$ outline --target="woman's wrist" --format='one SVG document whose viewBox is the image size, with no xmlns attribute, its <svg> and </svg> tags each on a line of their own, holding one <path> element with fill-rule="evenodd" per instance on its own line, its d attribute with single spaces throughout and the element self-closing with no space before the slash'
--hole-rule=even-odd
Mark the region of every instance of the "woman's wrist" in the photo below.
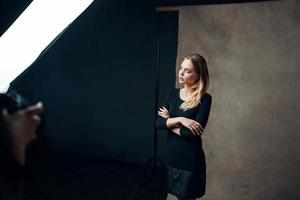
<svg viewBox="0 0 300 200">
<path fill-rule="evenodd" d="M 178 127 L 176 127 L 172 129 L 172 132 L 180 136 L 180 128 Z"/>
<path fill-rule="evenodd" d="M 176 117 L 172 118 L 167 118 L 166 123 L 168 128 L 180 127 L 182 126 L 181 122 L 181 118 L 180 120 L 181 117 Z"/>
<path fill-rule="evenodd" d="M 178 125 L 182 125 L 183 123 L 182 124 L 183 118 L 184 117 L 177 117 L 177 121 Z"/>
</svg>

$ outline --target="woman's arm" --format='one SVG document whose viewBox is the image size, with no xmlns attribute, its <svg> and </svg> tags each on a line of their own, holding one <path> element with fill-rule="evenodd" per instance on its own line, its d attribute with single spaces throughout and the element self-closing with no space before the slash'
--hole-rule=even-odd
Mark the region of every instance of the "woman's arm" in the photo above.
<svg viewBox="0 0 300 200">
<path fill-rule="evenodd" d="M 171 92 L 171 90 L 165 99 L 164 104 L 166 106 L 162 106 L 158 112 L 158 117 L 156 120 L 156 128 L 163 129 L 169 129 L 174 133 L 181 136 L 191 138 L 199 137 L 202 133 L 206 125 L 209 116 L 212 98 L 209 94 L 204 97 L 201 103 L 199 110 L 195 119 L 196 120 L 183 117 L 178 117 L 170 118 L 168 110 L 169 108 L 168 103 L 170 99 Z"/>
<path fill-rule="evenodd" d="M 181 125 L 182 117 L 178 117 L 170 118 L 169 112 L 168 109 L 163 106 L 163 107 L 159 109 L 158 114 L 158 115 L 164 119 L 164 121 L 163 121 L 168 129 L 179 127 L 181 127 Z"/>
<path fill-rule="evenodd" d="M 203 129 L 203 131 L 207 123 L 209 117 L 212 100 L 212 99 L 211 95 L 207 94 L 203 99 L 200 106 L 196 117 L 195 120 L 196 121 L 202 126 Z M 197 138 L 200 136 L 193 134 L 193 133 L 189 128 L 185 127 L 181 127 L 180 130 L 180 135 L 184 137 L 187 137 L 193 139 L 196 137 Z"/>
<path fill-rule="evenodd" d="M 178 128 L 172 128 L 171 131 L 176 134 L 180 136 L 180 127 L 176 127 Z"/>
<path fill-rule="evenodd" d="M 196 135 L 201 135 L 203 130 L 202 126 L 196 121 L 195 120 L 183 117 L 180 117 L 170 118 L 169 112 L 164 106 L 158 110 L 158 115 L 165 119 L 167 119 L 165 123 L 166 123 L 166 127 L 172 130 L 173 131 L 175 131 L 171 129 L 178 128 L 184 126 L 189 129 L 190 129 L 193 134 Z M 176 134 L 180 134 L 177 132 L 181 130 L 176 129 L 176 130 Z"/>
<path fill-rule="evenodd" d="M 167 128 L 172 130 L 175 133 L 179 135 L 180 135 L 180 128 L 184 126 L 189 129 L 195 135 L 201 135 L 203 130 L 202 126 L 196 121 L 194 120 L 183 117 L 180 117 L 170 118 L 167 109 L 163 107 L 163 108 L 159 109 L 162 110 L 158 112 L 160 116 L 166 119 L 166 124 Z"/>
<path fill-rule="evenodd" d="M 182 126 L 181 123 L 181 117 L 175 117 L 173 118 L 167 118 L 166 125 L 168 126 L 166 127 L 170 129 L 174 128 L 178 128 Z"/>
<path fill-rule="evenodd" d="M 173 91 L 173 89 L 171 89 L 167 94 L 164 100 L 162 105 L 161 106 L 160 111 L 158 111 L 158 115 L 155 122 L 155 125 L 157 129 L 168 129 L 167 124 L 167 120 L 169 117 L 169 112 L 168 114 L 167 112 L 168 116 L 161 115 L 160 113 L 163 107 L 166 111 L 167 110 L 169 109 L 169 105 L 170 101 Z"/>
</svg>

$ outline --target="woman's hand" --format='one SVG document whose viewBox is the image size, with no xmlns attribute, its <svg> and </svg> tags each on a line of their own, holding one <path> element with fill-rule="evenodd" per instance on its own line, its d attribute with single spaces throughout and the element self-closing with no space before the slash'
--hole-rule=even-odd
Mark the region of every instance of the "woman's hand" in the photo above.
<svg viewBox="0 0 300 200">
<path fill-rule="evenodd" d="M 23 166 L 25 162 L 25 158 L 26 148 L 29 143 L 36 138 L 36 132 L 37 128 L 41 121 L 39 114 L 40 115 L 43 111 L 43 107 L 42 103 L 38 103 L 38 104 L 30 106 L 26 108 L 19 110 L 14 113 L 10 114 L 6 109 L 3 109 L 0 117 L 4 122 L 8 132 L 9 136 L 8 136 L 11 141 L 11 145 L 9 150 L 14 156 L 17 161 Z"/>
<path fill-rule="evenodd" d="M 180 118 L 180 123 L 185 127 L 191 130 L 191 132 L 195 135 L 201 135 L 203 131 L 203 128 L 200 123 L 192 119 L 187 118 L 183 117 Z"/>
<path fill-rule="evenodd" d="M 183 117 L 170 118 L 169 111 L 164 107 L 163 107 L 159 109 L 158 114 L 160 116 L 166 119 L 168 119 L 167 124 L 172 124 L 170 125 L 166 125 L 170 128 L 171 127 L 173 128 L 172 131 L 177 134 L 180 135 L 179 131 L 180 131 L 179 127 L 183 126 L 191 130 L 191 132 L 195 135 L 201 135 L 203 131 L 203 127 L 200 124 L 200 123 L 192 119 L 187 118 Z M 174 131 L 175 130 L 177 131 Z"/>
<path fill-rule="evenodd" d="M 180 122 L 180 117 L 177 117 L 171 118 L 169 114 L 169 112 L 163 105 L 163 107 L 159 109 L 158 114 L 160 116 L 166 119 L 167 119 L 166 121 L 167 129 L 168 127 L 171 131 L 172 128 L 178 128 L 182 127 L 181 123 Z"/>
<path fill-rule="evenodd" d="M 159 115 L 164 118 L 168 119 L 170 116 L 168 111 L 164 106 L 161 108 L 159 108 L 158 115 Z"/>
</svg>

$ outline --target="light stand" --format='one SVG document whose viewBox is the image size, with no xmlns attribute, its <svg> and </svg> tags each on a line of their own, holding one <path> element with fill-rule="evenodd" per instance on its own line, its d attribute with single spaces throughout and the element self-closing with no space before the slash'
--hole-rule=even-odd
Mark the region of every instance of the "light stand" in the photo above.
<svg viewBox="0 0 300 200">
<path fill-rule="evenodd" d="M 149 157 L 143 173 L 139 178 L 128 200 L 132 200 L 136 191 L 141 184 L 142 182 L 145 178 L 150 168 L 152 167 L 153 171 L 152 172 L 152 181 L 151 186 L 156 186 L 160 185 L 157 182 L 157 171 L 158 163 L 162 165 L 161 166 L 165 167 L 165 165 L 158 156 L 157 153 L 157 144 L 158 136 L 156 126 L 156 120 L 158 108 L 158 104 L 159 84 L 159 75 L 160 55 L 160 45 L 161 25 L 161 17 L 159 13 L 158 14 L 158 30 L 157 49 L 156 64 L 155 85 L 155 99 L 153 121 L 153 128 L 154 132 L 153 137 L 153 152 L 152 156 Z"/>
</svg>

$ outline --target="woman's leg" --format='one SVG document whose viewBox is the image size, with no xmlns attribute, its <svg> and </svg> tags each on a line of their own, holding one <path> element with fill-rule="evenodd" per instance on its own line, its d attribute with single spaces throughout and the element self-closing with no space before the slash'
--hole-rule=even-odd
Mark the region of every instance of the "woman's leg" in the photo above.
<svg viewBox="0 0 300 200">
<path fill-rule="evenodd" d="M 195 199 L 184 199 L 178 198 L 178 200 L 197 200 Z"/>
<path fill-rule="evenodd" d="M 195 199 L 182 199 L 177 197 L 173 195 L 168 193 L 167 198 L 167 200 L 197 200 Z"/>
<path fill-rule="evenodd" d="M 167 200 L 178 200 L 178 198 L 177 197 L 173 195 L 168 193 L 167 198 Z"/>
<path fill-rule="evenodd" d="M 184 199 L 178 198 L 178 200 L 197 200 L 195 199 Z"/>
</svg>

